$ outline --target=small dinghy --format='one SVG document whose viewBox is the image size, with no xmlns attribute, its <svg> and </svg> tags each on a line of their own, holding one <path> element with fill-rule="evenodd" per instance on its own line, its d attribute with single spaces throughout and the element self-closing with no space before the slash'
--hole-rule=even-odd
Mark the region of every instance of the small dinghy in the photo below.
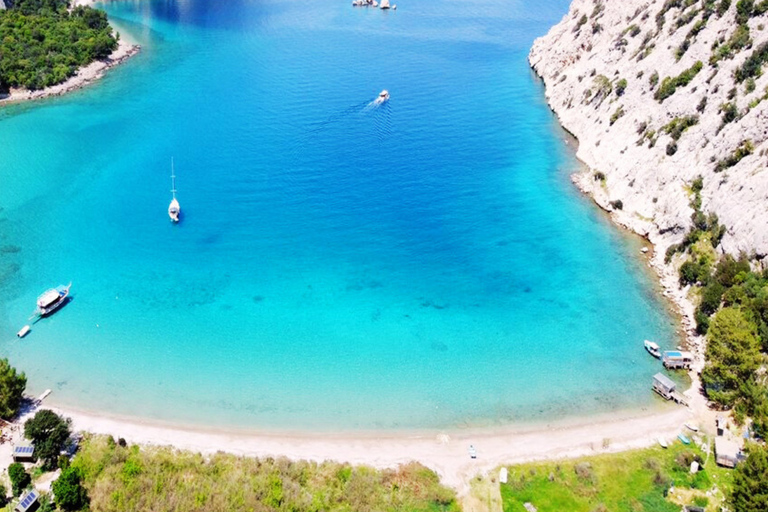
<svg viewBox="0 0 768 512">
<path fill-rule="evenodd" d="M 17 336 L 18 338 L 22 338 L 27 335 L 30 331 L 31 329 L 29 325 L 25 325 L 25 326 L 21 328 L 22 329 L 18 331 Z"/>
<path fill-rule="evenodd" d="M 683 444 L 688 445 L 692 442 L 691 441 L 688 437 L 681 433 L 677 436 L 678 438 Z"/>
<path fill-rule="evenodd" d="M 476 449 L 475 449 L 474 445 L 470 445 L 468 451 L 471 459 L 476 459 L 477 457 Z"/>
<path fill-rule="evenodd" d="M 659 437 L 658 440 L 659 445 L 663 448 L 668 448 L 668 444 L 666 439 L 663 437 Z"/>
<path fill-rule="evenodd" d="M 694 432 L 698 432 L 699 428 L 698 425 L 690 423 L 685 423 L 684 426 L 690 430 Z"/>
</svg>

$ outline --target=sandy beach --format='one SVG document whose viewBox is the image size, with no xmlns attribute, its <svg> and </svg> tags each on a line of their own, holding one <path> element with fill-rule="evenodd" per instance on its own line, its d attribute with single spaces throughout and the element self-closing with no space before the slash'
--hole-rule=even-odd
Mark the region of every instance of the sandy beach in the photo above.
<svg viewBox="0 0 768 512">
<path fill-rule="evenodd" d="M 411 461 L 417 461 L 436 471 L 444 483 L 457 489 L 460 494 L 468 492 L 470 479 L 475 475 L 486 473 L 501 464 L 514 463 L 534 460 L 573 457 L 645 447 L 656 443 L 659 435 L 672 439 L 694 415 L 689 409 L 682 407 L 667 407 L 662 412 L 640 413 L 633 417 L 602 417 L 594 421 L 587 420 L 559 426 L 524 426 L 505 429 L 424 433 L 292 434 L 233 432 L 163 426 L 133 419 L 111 418 L 88 413 L 53 408 L 56 412 L 72 419 L 73 430 L 121 437 L 132 443 L 153 446 L 169 445 L 181 449 L 208 454 L 221 451 L 238 455 L 263 457 L 276 456 L 317 461 L 331 460 L 382 467 L 391 467 Z M 471 443 L 477 449 L 477 458 L 472 460 L 467 452 Z"/>
<path fill-rule="evenodd" d="M 59 96 L 86 86 L 103 77 L 106 71 L 113 67 L 118 65 L 139 52 L 140 46 L 121 39 L 118 43 L 118 47 L 107 59 L 95 61 L 77 71 L 78 72 L 63 83 L 40 90 L 31 91 L 26 89 L 11 89 L 9 94 L 0 95 L 0 106 L 28 100 L 35 100 L 55 96 Z"/>
</svg>

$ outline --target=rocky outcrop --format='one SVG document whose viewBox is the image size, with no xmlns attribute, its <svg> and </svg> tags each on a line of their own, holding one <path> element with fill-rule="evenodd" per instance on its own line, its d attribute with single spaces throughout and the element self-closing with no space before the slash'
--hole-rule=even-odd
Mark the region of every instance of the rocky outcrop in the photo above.
<svg viewBox="0 0 768 512">
<path fill-rule="evenodd" d="M 768 74 L 738 81 L 734 73 L 768 38 L 768 14 L 761 13 L 761 1 L 750 2 L 699 0 L 574 0 L 567 15 L 543 37 L 536 40 L 528 60 L 545 83 L 547 100 L 563 126 L 579 140 L 578 156 L 590 169 L 574 176 L 574 181 L 600 205 L 611 212 L 615 220 L 649 238 L 662 251 L 672 243 L 679 242 L 691 224 L 690 183 L 699 175 L 703 177 L 702 210 L 715 212 L 728 229 L 721 248 L 735 254 L 744 251 L 763 258 L 768 252 Z M 747 14 L 745 3 L 752 8 Z"/>
</svg>

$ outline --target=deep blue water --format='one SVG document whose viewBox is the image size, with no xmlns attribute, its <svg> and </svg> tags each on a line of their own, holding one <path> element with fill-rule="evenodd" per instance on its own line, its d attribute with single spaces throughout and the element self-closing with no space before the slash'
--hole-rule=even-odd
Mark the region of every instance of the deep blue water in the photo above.
<svg viewBox="0 0 768 512">
<path fill-rule="evenodd" d="M 566 13 L 568 0 L 401 2 L 396 12 L 350 7 L 350 2 L 150 0 L 103 5 L 123 35 L 143 44 L 143 52 L 93 86 L 65 97 L 0 110 L 0 350 L 28 375 L 31 392 L 53 388 L 52 403 L 176 422 L 235 427 L 307 429 L 438 428 L 545 420 L 651 405 L 649 381 L 657 366 L 641 349 L 644 337 L 673 345 L 673 325 L 636 257 L 640 245 L 617 231 L 567 180 L 578 165 L 525 60 L 531 43 Z M 24 341 L 15 338 L 43 289 L 72 281 L 74 299 L 56 315 L 36 323 Z M 173 226 L 168 217 L 170 159 L 174 156 L 183 221 Z M 392 100 L 377 108 L 370 103 L 386 87 Z"/>
</svg>

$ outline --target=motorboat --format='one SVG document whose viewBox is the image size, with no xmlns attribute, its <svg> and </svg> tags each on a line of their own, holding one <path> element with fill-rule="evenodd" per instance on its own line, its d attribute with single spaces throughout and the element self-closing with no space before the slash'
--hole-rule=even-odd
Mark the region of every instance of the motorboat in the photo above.
<svg viewBox="0 0 768 512">
<path fill-rule="evenodd" d="M 175 176 L 173 158 L 172 161 L 172 172 L 171 176 L 172 182 L 172 200 L 169 205 L 168 210 L 168 214 L 172 222 L 179 222 L 180 212 L 180 205 L 176 197 Z"/>
<path fill-rule="evenodd" d="M 377 98 L 376 97 L 375 103 L 377 104 L 381 104 L 389 100 L 390 96 L 387 90 L 382 90 Z"/>
<path fill-rule="evenodd" d="M 66 302 L 71 287 L 71 283 L 66 286 L 61 285 L 56 288 L 50 289 L 46 291 L 38 297 L 36 314 L 43 316 L 47 316 L 54 312 Z"/>
<path fill-rule="evenodd" d="M 23 338 L 25 336 L 29 333 L 31 329 L 29 325 L 26 325 L 20 329 L 17 333 L 17 337 L 19 338 Z"/>
<path fill-rule="evenodd" d="M 661 358 L 661 352 L 659 346 L 654 342 L 647 340 L 644 341 L 644 346 L 647 351 L 653 356 L 657 358 Z"/>
<path fill-rule="evenodd" d="M 668 443 L 665 437 L 659 437 L 658 440 L 659 445 L 663 448 L 668 448 Z"/>
</svg>

